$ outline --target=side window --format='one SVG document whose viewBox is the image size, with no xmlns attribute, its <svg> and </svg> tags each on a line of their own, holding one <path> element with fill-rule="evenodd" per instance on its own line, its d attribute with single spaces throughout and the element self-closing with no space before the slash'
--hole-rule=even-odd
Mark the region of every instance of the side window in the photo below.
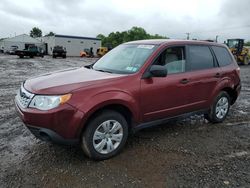
<svg viewBox="0 0 250 188">
<path fill-rule="evenodd" d="M 168 48 L 159 56 L 154 64 L 164 66 L 167 70 L 169 75 L 170 74 L 185 72 L 186 68 L 185 51 L 185 47 L 171 47 L 169 48 Z"/>
<path fill-rule="evenodd" d="M 190 45 L 188 49 L 190 64 L 190 69 L 193 70 L 200 70 L 204 69 L 213 68 L 214 66 L 214 64 L 213 55 L 212 55 L 210 50 L 209 47 L 205 46 L 200 46 Z"/>
<path fill-rule="evenodd" d="M 218 62 L 220 66 L 224 66 L 229 65 L 232 61 L 232 59 L 227 49 L 223 47 L 221 47 L 213 46 L 212 48 L 216 56 Z"/>
</svg>

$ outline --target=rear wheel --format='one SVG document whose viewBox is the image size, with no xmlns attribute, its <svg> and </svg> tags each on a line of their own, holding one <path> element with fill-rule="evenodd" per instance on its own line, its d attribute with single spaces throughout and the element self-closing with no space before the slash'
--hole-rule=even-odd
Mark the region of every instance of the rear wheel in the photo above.
<svg viewBox="0 0 250 188">
<path fill-rule="evenodd" d="M 219 94 L 216 98 L 208 114 L 205 114 L 205 118 L 209 121 L 213 123 L 219 123 L 224 121 L 229 111 L 230 105 L 230 97 L 227 92 L 223 91 L 219 93 Z"/>
<path fill-rule="evenodd" d="M 104 160 L 112 157 L 116 155 L 121 151 L 125 144 L 128 136 L 128 126 L 127 122 L 123 116 L 119 113 L 115 111 L 107 110 L 98 115 L 93 119 L 90 122 L 87 127 L 82 136 L 82 140 L 81 145 L 84 152 L 87 156 L 95 160 Z"/>
</svg>

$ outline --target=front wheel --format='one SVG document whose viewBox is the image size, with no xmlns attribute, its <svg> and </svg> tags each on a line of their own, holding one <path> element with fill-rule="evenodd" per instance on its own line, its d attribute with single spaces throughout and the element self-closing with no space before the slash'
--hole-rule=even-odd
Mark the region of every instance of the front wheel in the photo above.
<svg viewBox="0 0 250 188">
<path fill-rule="evenodd" d="M 112 157 L 116 155 L 121 151 L 125 144 L 128 136 L 128 125 L 126 119 L 119 113 L 115 111 L 107 110 L 100 113 L 95 118 L 91 120 L 87 127 L 82 136 L 82 140 L 81 145 L 83 150 L 86 155 L 92 159 L 97 160 L 104 160 Z"/>
<path fill-rule="evenodd" d="M 219 93 L 219 94 L 216 98 L 208 114 L 205 114 L 205 118 L 209 121 L 213 123 L 219 123 L 224 121 L 229 111 L 230 105 L 230 97 L 227 92 L 223 91 Z"/>
</svg>

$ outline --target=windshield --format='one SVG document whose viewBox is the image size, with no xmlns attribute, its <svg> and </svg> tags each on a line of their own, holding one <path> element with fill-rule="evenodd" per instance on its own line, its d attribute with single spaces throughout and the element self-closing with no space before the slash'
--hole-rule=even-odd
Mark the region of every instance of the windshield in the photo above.
<svg viewBox="0 0 250 188">
<path fill-rule="evenodd" d="M 157 47 L 154 45 L 147 45 L 129 44 L 125 44 L 117 47 L 112 50 L 100 59 L 94 64 L 93 69 L 96 70 L 107 72 L 122 74 L 131 74 L 137 72 L 142 66 L 155 49 Z"/>
<path fill-rule="evenodd" d="M 228 40 L 228 47 L 231 48 L 237 48 L 238 44 L 238 40 Z"/>
<path fill-rule="evenodd" d="M 57 50 L 63 50 L 63 47 L 61 46 L 55 46 L 54 49 Z"/>
</svg>

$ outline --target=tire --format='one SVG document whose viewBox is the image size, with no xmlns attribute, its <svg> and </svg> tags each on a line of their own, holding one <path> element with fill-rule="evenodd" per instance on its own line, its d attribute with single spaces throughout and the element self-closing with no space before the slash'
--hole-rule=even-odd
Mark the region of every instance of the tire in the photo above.
<svg viewBox="0 0 250 188">
<path fill-rule="evenodd" d="M 246 65 L 250 64 L 249 63 L 249 57 L 246 55 L 243 60 L 243 64 Z"/>
<path fill-rule="evenodd" d="M 231 100 L 231 99 L 227 92 L 223 91 L 222 90 L 216 98 L 208 114 L 205 114 L 205 117 L 209 122 L 214 123 L 220 123 L 224 121 L 229 111 Z"/>
<path fill-rule="evenodd" d="M 20 54 L 19 58 L 23 58 L 22 54 L 21 56 Z"/>
<path fill-rule="evenodd" d="M 56 56 L 53 56 L 53 58 L 56 58 Z"/>
<path fill-rule="evenodd" d="M 103 160 L 108 159 L 116 155 L 121 151 L 125 144 L 128 136 L 128 125 L 126 119 L 119 113 L 115 111 L 109 110 L 105 110 L 97 115 L 97 116 L 90 121 L 82 135 L 81 146 L 85 154 L 90 158 L 94 160 Z M 113 129 L 113 134 L 112 132 Z"/>
<path fill-rule="evenodd" d="M 63 56 L 63 58 L 66 58 L 66 56 Z"/>
<path fill-rule="evenodd" d="M 30 56 L 30 58 L 33 58 L 33 56 Z"/>
</svg>

